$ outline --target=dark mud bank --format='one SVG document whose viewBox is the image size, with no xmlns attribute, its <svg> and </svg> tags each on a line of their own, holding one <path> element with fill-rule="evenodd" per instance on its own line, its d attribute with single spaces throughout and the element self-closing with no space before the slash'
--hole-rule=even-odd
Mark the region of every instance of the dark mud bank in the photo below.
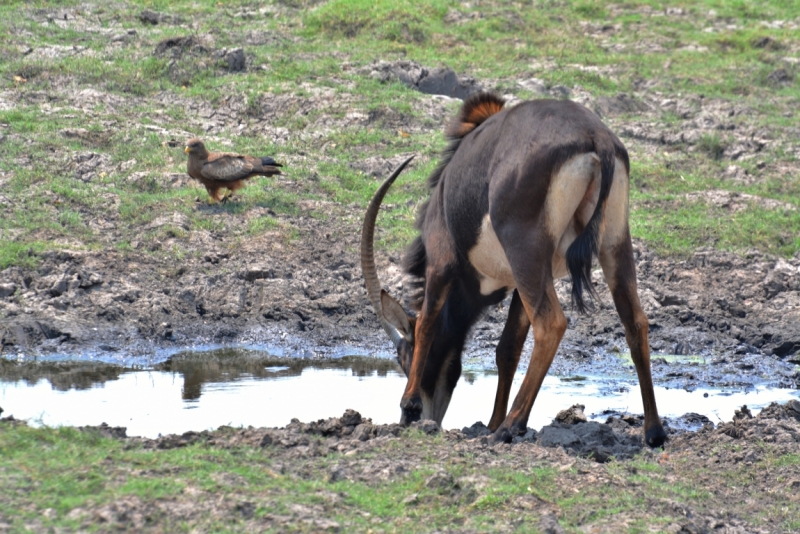
<svg viewBox="0 0 800 534">
<path fill-rule="evenodd" d="M 376 425 L 354 410 L 347 410 L 342 416 L 306 423 L 296 420 L 282 428 L 236 428 L 225 426 L 216 430 L 167 435 L 153 439 L 127 436 L 126 428 L 106 425 L 80 427 L 82 431 L 95 432 L 105 437 L 125 440 L 129 445 L 152 449 L 172 449 L 197 444 L 227 448 L 241 446 L 270 447 L 292 451 L 296 457 L 320 456 L 330 453 L 366 449 L 392 439 L 403 439 L 409 430 L 397 424 Z M 429 435 L 441 434 L 446 441 L 460 443 L 470 449 L 501 448 L 512 450 L 523 444 L 535 444 L 540 447 L 560 449 L 571 455 L 586 458 L 602 463 L 612 459 L 623 460 L 652 450 L 644 446 L 641 436 L 642 418 L 634 416 L 609 416 L 605 423 L 587 420 L 580 404 L 559 413 L 552 423 L 537 431 L 530 428 L 524 435 L 515 436 L 511 444 L 493 443 L 488 429 L 480 422 L 460 430 L 442 430 L 434 421 L 417 421 L 408 428 Z M 736 411 L 734 420 L 716 425 L 707 419 L 698 432 L 678 430 L 678 424 L 694 419 L 694 414 L 687 414 L 678 419 L 665 421 L 669 438 L 662 450 L 674 452 L 693 448 L 703 443 L 735 442 L 743 445 L 764 442 L 795 450 L 800 440 L 800 401 L 792 400 L 785 404 L 771 404 L 754 417 L 746 407 Z M 329 474 L 332 480 L 369 475 L 338 467 Z M 733 458 L 719 460 L 737 462 L 749 459 L 737 457 L 737 451 L 731 448 L 728 452 Z M 4 424 L 26 424 L 14 419 L 13 415 L 0 419 Z M 387 459 L 383 461 L 403 462 L 403 458 Z M 379 470 L 385 467 L 376 462 L 375 468 Z"/>
</svg>

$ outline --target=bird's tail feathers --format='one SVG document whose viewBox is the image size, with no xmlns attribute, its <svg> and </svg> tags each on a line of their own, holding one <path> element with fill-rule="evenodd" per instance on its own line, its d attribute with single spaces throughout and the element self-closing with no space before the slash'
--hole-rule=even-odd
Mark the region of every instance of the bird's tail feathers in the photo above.
<svg viewBox="0 0 800 534">
<path fill-rule="evenodd" d="M 263 166 L 267 166 L 282 167 L 282 164 L 281 164 L 277 162 L 271 157 L 261 157 L 261 162 Z"/>
</svg>

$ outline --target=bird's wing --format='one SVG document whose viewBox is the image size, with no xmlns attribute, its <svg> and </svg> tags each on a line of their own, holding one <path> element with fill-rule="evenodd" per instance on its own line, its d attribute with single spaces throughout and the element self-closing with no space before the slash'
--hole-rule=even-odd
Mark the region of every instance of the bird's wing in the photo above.
<svg viewBox="0 0 800 534">
<path fill-rule="evenodd" d="M 231 182 L 243 179 L 253 173 L 253 166 L 249 161 L 249 157 L 236 154 L 222 153 L 210 154 L 207 161 L 203 166 L 200 172 L 204 178 L 217 181 L 226 182 Z"/>
</svg>

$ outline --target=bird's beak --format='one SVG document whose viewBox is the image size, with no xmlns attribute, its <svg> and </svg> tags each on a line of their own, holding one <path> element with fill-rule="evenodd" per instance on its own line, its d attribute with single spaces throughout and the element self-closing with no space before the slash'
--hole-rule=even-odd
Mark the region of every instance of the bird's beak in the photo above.
<svg viewBox="0 0 800 534">
<path fill-rule="evenodd" d="M 188 146 L 187 145 L 184 149 L 184 153 L 189 154 L 190 150 Z"/>
</svg>

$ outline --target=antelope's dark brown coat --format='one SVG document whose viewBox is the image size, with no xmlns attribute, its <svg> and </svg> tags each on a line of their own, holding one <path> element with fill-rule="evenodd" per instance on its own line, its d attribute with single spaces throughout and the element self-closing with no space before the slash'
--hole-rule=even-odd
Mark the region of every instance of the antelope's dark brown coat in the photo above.
<svg viewBox="0 0 800 534">
<path fill-rule="evenodd" d="M 638 299 L 627 212 L 629 162 L 627 152 L 617 137 L 591 111 L 571 101 L 541 100 L 526 102 L 505 110 L 502 99 L 483 92 L 468 99 L 448 130 L 451 141 L 440 164 L 429 179 L 430 197 L 418 215 L 419 236 L 409 248 L 403 262 L 406 272 L 417 279 L 419 292 L 412 305 L 416 313 L 399 325 L 384 313 L 385 320 L 403 335 L 397 336 L 398 357 L 409 379 L 401 403 L 404 423 L 426 416 L 441 422 L 461 372 L 461 355 L 469 330 L 487 306 L 497 303 L 514 290 L 508 320 L 497 348 L 499 384 L 490 426 L 497 439 L 509 441 L 514 433 L 524 432 L 533 402 L 568 324 L 554 290 L 553 279 L 569 273 L 573 282 L 572 301 L 581 312 L 586 310 L 585 292 L 593 293 L 591 282 L 592 258 L 598 256 L 625 329 L 640 381 L 645 410 L 645 431 L 648 444 L 661 445 L 665 437 L 657 412 L 650 373 L 647 321 Z M 510 387 L 527 333 L 533 328 L 534 348 L 526 376 L 511 409 L 507 411 Z M 390 296 L 382 294 L 380 308 L 392 307 Z"/>
</svg>

